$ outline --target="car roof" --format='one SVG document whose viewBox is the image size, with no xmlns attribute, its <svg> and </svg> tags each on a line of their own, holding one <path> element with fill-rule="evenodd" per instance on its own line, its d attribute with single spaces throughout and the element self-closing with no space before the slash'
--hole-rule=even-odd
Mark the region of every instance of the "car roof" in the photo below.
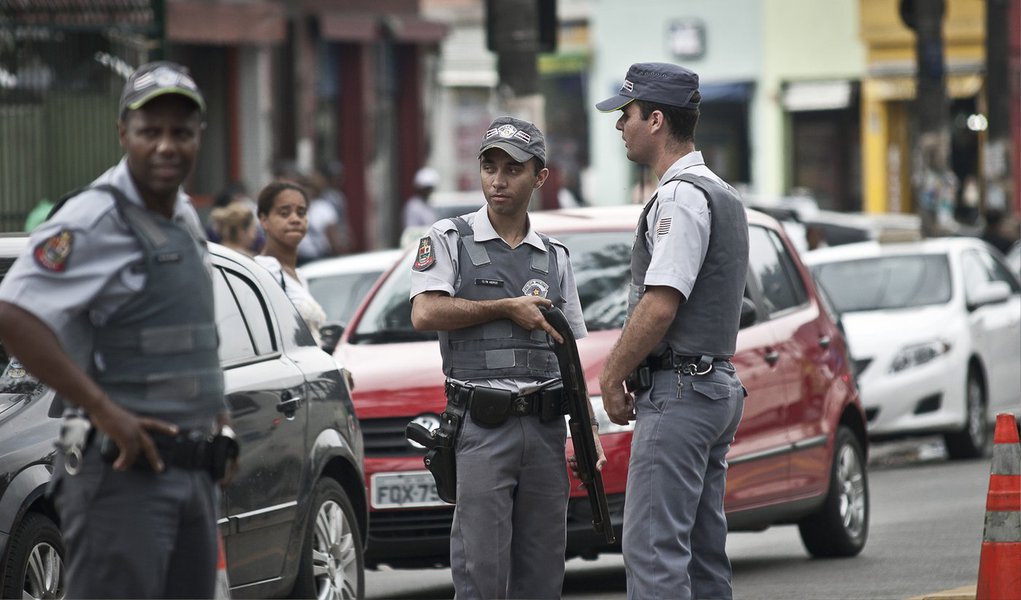
<svg viewBox="0 0 1021 600">
<path fill-rule="evenodd" d="M 805 253 L 802 258 L 806 264 L 811 265 L 833 262 L 902 255 L 921 254 L 946 254 L 962 250 L 966 248 L 980 248 L 985 247 L 985 243 L 974 238 L 958 237 L 948 238 L 929 238 L 921 241 L 901 243 L 882 243 L 874 241 L 862 242 L 821 248 Z"/>
<path fill-rule="evenodd" d="M 29 236 L 25 233 L 0 233 L 0 257 L 6 257 L 13 258 L 19 256 L 28 242 Z"/>
<path fill-rule="evenodd" d="M 382 272 L 388 269 L 405 253 L 406 249 L 386 249 L 317 260 L 301 266 L 299 270 L 304 276 L 310 279 L 341 274 L 372 272 Z"/>
<path fill-rule="evenodd" d="M 532 226 L 540 232 L 553 234 L 562 233 L 585 232 L 596 230 L 617 231 L 634 231 L 643 209 L 643 205 L 629 204 L 630 205 L 593 206 L 545 211 L 530 212 Z M 780 227 L 773 218 L 754 210 L 746 210 L 749 224 L 763 225 L 775 228 Z"/>
</svg>

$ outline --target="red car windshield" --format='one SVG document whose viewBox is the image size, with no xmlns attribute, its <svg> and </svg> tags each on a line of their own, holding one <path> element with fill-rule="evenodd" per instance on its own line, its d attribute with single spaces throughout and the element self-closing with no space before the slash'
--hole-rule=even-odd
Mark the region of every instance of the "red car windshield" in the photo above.
<svg viewBox="0 0 1021 600">
<path fill-rule="evenodd" d="M 626 315 L 631 248 L 634 232 L 626 231 L 602 231 L 598 232 L 572 232 L 554 236 L 568 247 L 587 327 L 591 331 L 595 331 L 621 328 Z M 410 262 L 395 269 L 373 297 L 349 338 L 349 342 L 355 344 L 374 344 L 432 340 L 437 338 L 435 332 L 417 332 L 411 325 L 410 280 Z"/>
</svg>

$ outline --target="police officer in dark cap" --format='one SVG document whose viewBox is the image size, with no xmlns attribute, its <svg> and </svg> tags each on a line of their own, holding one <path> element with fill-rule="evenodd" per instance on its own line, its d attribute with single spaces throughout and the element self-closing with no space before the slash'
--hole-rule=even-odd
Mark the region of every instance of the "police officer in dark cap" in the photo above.
<svg viewBox="0 0 1021 600">
<path fill-rule="evenodd" d="M 510 117 L 499 117 L 482 136 L 479 150 L 481 184 L 487 203 L 477 212 L 437 222 L 420 242 L 412 273 L 412 321 L 418 330 L 438 330 L 448 397 L 447 411 L 464 415 L 456 446 L 456 504 L 451 534 L 451 571 L 457 598 L 560 598 L 563 581 L 566 540 L 566 515 L 569 487 L 565 457 L 566 431 L 559 369 L 549 338 L 563 341 L 542 315 L 540 308 L 555 306 L 564 311 L 576 338 L 587 334 L 568 253 L 561 243 L 532 229 L 527 211 L 532 192 L 543 184 L 548 175 L 543 134 L 531 123 Z"/>
<path fill-rule="evenodd" d="M 66 408 L 53 485 L 66 551 L 66 596 L 76 598 L 211 598 L 214 593 L 217 559 L 217 479 L 224 485 L 234 469 L 221 461 L 214 476 L 212 442 L 230 437 L 219 357 L 210 263 L 200 220 L 180 186 L 191 171 L 199 147 L 205 110 L 205 99 L 184 67 L 166 61 L 139 66 L 123 86 L 117 130 L 125 157 L 84 190 L 66 200 L 33 232 L 27 251 L 16 261 L 0 287 L 0 338 L 25 367 L 56 391 Z"/>
<path fill-rule="evenodd" d="M 725 459 L 743 412 L 744 389 L 729 358 L 734 354 L 748 261 L 748 232 L 745 212 L 736 191 L 712 172 L 696 149 L 694 135 L 699 113 L 698 75 L 684 68 L 666 63 L 632 64 L 618 94 L 596 105 L 601 112 L 622 111 L 615 128 L 621 132 L 629 160 L 650 167 L 660 181 L 639 220 L 631 262 L 632 279 L 626 325 L 599 378 L 605 408 L 611 420 L 622 425 L 636 419 L 629 470 L 622 542 L 629 598 L 732 598 L 731 569 L 725 550 L 727 526 L 723 508 L 727 464 Z"/>
</svg>

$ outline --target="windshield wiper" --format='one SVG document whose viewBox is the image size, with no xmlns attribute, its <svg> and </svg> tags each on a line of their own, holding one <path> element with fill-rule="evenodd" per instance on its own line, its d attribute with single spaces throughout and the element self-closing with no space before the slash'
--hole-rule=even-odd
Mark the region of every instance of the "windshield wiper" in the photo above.
<svg viewBox="0 0 1021 600">
<path fill-rule="evenodd" d="M 419 331 L 411 329 L 384 329 L 365 333 L 355 333 L 350 336 L 349 342 L 353 344 L 378 344 L 438 340 L 437 336 L 435 332 L 427 331 Z"/>
</svg>

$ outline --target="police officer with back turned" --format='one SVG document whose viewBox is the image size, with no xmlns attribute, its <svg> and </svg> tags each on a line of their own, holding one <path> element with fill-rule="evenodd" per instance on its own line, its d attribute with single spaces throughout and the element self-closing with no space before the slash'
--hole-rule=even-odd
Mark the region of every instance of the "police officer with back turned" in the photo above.
<svg viewBox="0 0 1021 600">
<path fill-rule="evenodd" d="M 597 104 L 599 111 L 622 111 L 615 127 L 622 133 L 629 160 L 651 167 L 660 182 L 639 220 L 631 261 L 632 281 L 627 321 L 599 379 L 606 410 L 611 420 L 622 425 L 636 418 L 628 477 L 622 541 L 629 599 L 666 598 L 732 598 L 731 569 L 725 550 L 727 526 L 723 506 L 728 451 L 743 412 L 744 389 L 729 359 L 734 355 L 748 261 L 748 236 L 745 212 L 735 190 L 709 170 L 693 143 L 699 109 L 698 75 L 686 69 L 666 63 L 632 64 L 618 95 Z"/>
<path fill-rule="evenodd" d="M 0 285 L 0 334 L 8 350 L 64 400 L 65 418 L 53 486 L 66 548 L 66 595 L 70 598 L 212 598 L 216 584 L 218 479 L 224 484 L 234 469 L 212 456 L 230 434 L 218 350 L 210 262 L 200 221 L 180 186 L 191 171 L 199 146 L 205 110 L 204 98 L 183 66 L 168 62 L 143 64 L 128 79 L 122 91 L 117 131 L 126 156 L 77 195 L 68 198 L 32 235 L 29 246 Z"/>
<path fill-rule="evenodd" d="M 567 250 L 561 243 L 532 229 L 527 212 L 530 196 L 547 178 L 544 135 L 531 123 L 507 116 L 495 119 L 482 138 L 479 152 L 481 181 L 487 205 L 474 213 L 437 222 L 420 242 L 412 273 L 412 322 L 418 330 L 438 330 L 448 397 L 447 411 L 464 415 L 456 445 L 456 504 L 451 534 L 451 570 L 457 597 L 463 600 L 506 598 L 559 598 L 563 584 L 569 483 L 565 461 L 566 429 L 559 367 L 549 339 L 564 341 L 542 315 L 540 308 L 555 306 L 563 310 L 576 337 L 587 335 Z"/>
</svg>

